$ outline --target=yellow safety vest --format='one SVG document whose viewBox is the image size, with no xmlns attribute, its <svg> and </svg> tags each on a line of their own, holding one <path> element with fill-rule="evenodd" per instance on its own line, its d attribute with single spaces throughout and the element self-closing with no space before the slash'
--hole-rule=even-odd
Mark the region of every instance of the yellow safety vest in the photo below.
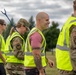
<svg viewBox="0 0 76 75">
<path fill-rule="evenodd" d="M 26 41 L 25 47 L 25 51 L 24 62 L 24 66 L 27 67 L 36 67 L 35 63 L 34 62 L 34 56 L 32 54 L 32 48 L 30 44 L 30 37 L 33 33 L 38 32 L 39 32 L 39 33 L 42 37 L 43 41 L 41 45 L 42 51 L 41 55 L 42 61 L 42 65 L 43 67 L 47 65 L 46 64 L 45 51 L 46 43 L 45 38 L 41 31 L 39 29 L 35 28 L 33 28 L 28 35 Z"/>
<path fill-rule="evenodd" d="M 5 54 L 5 42 L 3 36 L 0 34 L 1 46 L 1 50 L 0 51 L 1 51 L 4 58 L 6 59 Z M 2 59 L 0 59 L 0 63 L 3 63 Z"/>
<path fill-rule="evenodd" d="M 25 43 L 24 40 L 18 32 L 14 32 L 11 36 L 8 36 L 6 43 L 5 49 L 6 49 L 5 53 L 6 51 L 6 58 L 7 58 L 6 62 L 9 63 L 22 63 L 23 65 L 23 60 L 20 60 L 15 57 L 13 53 L 13 50 L 11 46 L 11 41 L 13 38 L 18 36 L 19 37 L 23 40 L 23 44 L 22 48 L 24 51 L 25 47 Z"/>
<path fill-rule="evenodd" d="M 64 25 L 62 29 L 58 38 L 56 49 L 56 59 L 57 67 L 58 69 L 71 71 L 73 68 L 71 63 L 70 54 L 69 49 L 70 51 L 69 44 L 70 38 L 69 34 L 69 30 L 72 25 L 76 25 L 76 17 L 73 17 L 71 15 Z"/>
</svg>

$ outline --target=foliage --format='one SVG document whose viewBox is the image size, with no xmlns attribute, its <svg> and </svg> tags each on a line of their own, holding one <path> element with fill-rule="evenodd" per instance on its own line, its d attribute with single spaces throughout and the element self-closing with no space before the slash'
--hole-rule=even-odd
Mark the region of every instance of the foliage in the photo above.
<svg viewBox="0 0 76 75">
<path fill-rule="evenodd" d="M 58 27 L 59 25 L 60 24 L 56 23 L 53 21 L 51 26 L 49 27 L 50 28 L 44 31 L 43 32 L 46 39 L 46 44 L 47 42 L 46 48 L 47 52 L 49 49 L 52 49 L 56 47 L 57 40 L 60 30 Z"/>
<path fill-rule="evenodd" d="M 35 21 L 33 20 L 33 16 L 31 16 L 29 20 L 30 25 L 29 27 L 30 31 L 34 26 L 35 28 Z M 25 34 L 23 36 L 24 40 L 26 41 L 27 36 L 29 32 L 28 30 L 26 33 L 25 31 Z"/>
<path fill-rule="evenodd" d="M 5 41 L 8 36 L 10 32 L 12 26 L 15 25 L 14 20 L 15 19 L 11 18 L 11 22 L 8 24 L 7 25 L 6 29 L 3 33 L 3 34 Z"/>
<path fill-rule="evenodd" d="M 30 31 L 26 32 L 25 33 L 23 36 L 24 40 L 26 41 L 27 36 L 29 32 Z"/>
<path fill-rule="evenodd" d="M 29 29 L 30 27 L 30 31 L 34 26 L 35 28 L 35 21 L 33 20 L 33 16 L 31 16 L 29 20 L 30 25 Z"/>
<path fill-rule="evenodd" d="M 31 16 L 29 20 L 30 26 L 29 27 L 30 31 L 33 27 L 35 27 L 34 23 L 36 22 L 33 20 L 33 16 Z M 25 31 L 25 34 L 23 36 L 24 40 L 26 41 L 27 36 L 29 32 L 28 30 L 26 33 Z"/>
</svg>

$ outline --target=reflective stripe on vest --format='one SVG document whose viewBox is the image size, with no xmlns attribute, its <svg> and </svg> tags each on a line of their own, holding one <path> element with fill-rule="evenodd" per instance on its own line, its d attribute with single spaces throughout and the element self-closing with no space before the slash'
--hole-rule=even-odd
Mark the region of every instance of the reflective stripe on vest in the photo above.
<svg viewBox="0 0 76 75">
<path fill-rule="evenodd" d="M 30 56 L 28 55 L 32 56 L 34 55 L 30 52 L 29 52 L 24 53 L 28 56 Z M 45 53 L 41 53 L 41 56 L 45 56 Z"/>
<path fill-rule="evenodd" d="M 55 47 L 61 50 L 65 50 L 65 51 L 70 49 L 66 46 L 67 45 L 63 46 L 58 45 Z"/>
<path fill-rule="evenodd" d="M 15 55 L 12 53 L 12 51 L 9 52 L 5 54 L 9 56 L 11 55 Z"/>
<path fill-rule="evenodd" d="M 70 23 L 76 22 L 76 18 L 75 20 L 70 21 Z"/>
</svg>

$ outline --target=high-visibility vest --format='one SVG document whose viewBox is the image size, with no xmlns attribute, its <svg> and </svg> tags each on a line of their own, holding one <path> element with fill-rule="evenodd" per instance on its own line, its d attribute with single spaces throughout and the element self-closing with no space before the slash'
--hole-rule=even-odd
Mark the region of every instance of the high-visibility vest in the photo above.
<svg viewBox="0 0 76 75">
<path fill-rule="evenodd" d="M 6 59 L 5 52 L 5 42 L 3 37 L 0 33 L 0 39 L 1 43 L 0 41 L 1 50 L 0 51 L 1 51 L 4 58 Z M 0 63 L 3 63 L 2 59 L 0 57 Z"/>
<path fill-rule="evenodd" d="M 8 36 L 6 43 L 5 49 L 6 49 L 5 53 L 6 51 L 6 59 L 7 57 L 6 62 L 9 63 L 22 63 L 23 65 L 23 60 L 20 60 L 14 56 L 13 52 L 13 48 L 11 46 L 11 40 L 16 37 L 20 37 L 22 39 L 23 43 L 22 49 L 24 50 L 25 48 L 25 41 L 24 40 L 18 32 L 14 32 L 12 35 Z"/>
<path fill-rule="evenodd" d="M 64 25 L 59 35 L 56 48 L 56 59 L 57 67 L 58 69 L 71 71 L 73 68 L 71 63 L 70 54 L 70 50 L 69 45 L 70 41 L 69 30 L 72 25 L 76 25 L 76 18 L 71 16 L 69 18 Z"/>
<path fill-rule="evenodd" d="M 42 65 L 43 67 L 46 66 L 46 62 L 45 51 L 46 43 L 45 38 L 41 31 L 39 29 L 35 28 L 33 28 L 28 35 L 26 41 L 25 47 L 25 51 L 24 62 L 24 66 L 27 67 L 36 67 L 34 60 L 34 57 L 32 53 L 32 48 L 30 44 L 30 37 L 33 33 L 37 32 L 41 35 L 43 40 L 41 44 L 41 50 L 42 48 L 41 55 Z"/>
</svg>

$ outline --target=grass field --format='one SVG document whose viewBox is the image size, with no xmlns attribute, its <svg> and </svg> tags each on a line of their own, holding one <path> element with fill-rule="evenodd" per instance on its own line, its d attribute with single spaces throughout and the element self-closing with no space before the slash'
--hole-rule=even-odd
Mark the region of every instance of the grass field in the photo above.
<svg viewBox="0 0 76 75">
<path fill-rule="evenodd" d="M 48 65 L 46 68 L 46 75 L 58 75 L 57 69 L 56 66 L 55 57 L 55 53 L 52 54 L 52 52 L 46 52 L 46 56 L 55 62 L 55 66 L 52 68 L 51 69 Z"/>
</svg>

